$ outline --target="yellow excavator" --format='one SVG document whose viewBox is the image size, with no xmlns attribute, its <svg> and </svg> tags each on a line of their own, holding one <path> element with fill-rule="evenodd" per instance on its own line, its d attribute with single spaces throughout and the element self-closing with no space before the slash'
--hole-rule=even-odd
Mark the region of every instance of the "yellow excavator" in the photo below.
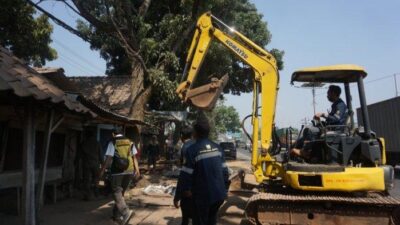
<svg viewBox="0 0 400 225">
<path fill-rule="evenodd" d="M 254 71 L 252 115 L 249 115 L 253 128 L 251 137 L 252 143 L 252 154 L 251 163 L 255 178 L 259 185 L 260 193 L 253 195 L 248 201 L 245 212 L 248 221 L 252 224 L 350 224 L 354 225 L 363 224 L 379 225 L 390 224 L 400 224 L 400 199 L 391 196 L 387 193 L 393 187 L 394 169 L 386 164 L 385 145 L 383 138 L 377 138 L 370 128 L 363 81 L 367 74 L 362 67 L 354 65 L 339 65 L 304 69 L 294 72 L 292 76 L 292 83 L 341 83 L 345 89 L 349 124 L 340 126 L 327 126 L 320 122 L 314 121 L 315 138 L 310 141 L 312 160 L 292 157 L 289 153 L 290 145 L 281 150 L 278 139 L 274 137 L 274 119 L 279 80 L 279 75 L 275 58 L 268 52 L 254 43 L 242 34 L 224 23 L 210 13 L 205 13 L 198 20 L 195 32 L 189 50 L 183 75 L 184 80 L 175 91 L 183 101 L 203 110 L 212 110 L 228 79 L 228 75 L 219 78 L 212 78 L 211 83 L 197 87 L 194 84 L 211 42 L 215 39 L 232 52 Z M 358 87 L 361 107 L 363 127 L 354 128 L 350 89 L 350 83 L 356 83 Z M 290 131 L 286 137 L 290 139 Z M 285 143 L 292 143 L 288 139 Z"/>
</svg>

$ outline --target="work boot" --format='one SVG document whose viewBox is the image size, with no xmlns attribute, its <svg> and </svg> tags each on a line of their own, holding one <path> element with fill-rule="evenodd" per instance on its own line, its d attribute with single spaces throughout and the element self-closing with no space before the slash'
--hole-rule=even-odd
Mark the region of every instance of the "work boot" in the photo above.
<svg viewBox="0 0 400 225">
<path fill-rule="evenodd" d="M 128 210 L 128 211 L 125 215 L 120 217 L 118 220 L 119 224 L 122 225 L 127 225 L 129 221 L 133 215 L 133 211 L 132 210 Z"/>
</svg>

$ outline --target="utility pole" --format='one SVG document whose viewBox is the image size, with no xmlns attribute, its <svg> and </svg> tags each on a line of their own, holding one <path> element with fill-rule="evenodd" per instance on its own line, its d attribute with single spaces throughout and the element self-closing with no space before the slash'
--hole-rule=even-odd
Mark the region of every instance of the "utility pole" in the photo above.
<svg viewBox="0 0 400 225">
<path fill-rule="evenodd" d="M 394 76 L 395 91 L 395 95 L 397 98 L 398 94 L 397 84 L 397 80 L 396 77 L 397 79 L 397 74 L 392 75 Z"/>
<path fill-rule="evenodd" d="M 312 89 L 313 103 L 312 102 L 313 106 L 313 110 L 315 116 L 316 113 L 316 107 L 315 92 L 315 86 L 313 86 Z"/>
<path fill-rule="evenodd" d="M 304 126 L 308 125 L 308 120 L 305 116 L 305 118 L 301 120 L 303 124 L 304 125 L 306 125 Z"/>
<path fill-rule="evenodd" d="M 317 82 L 311 82 L 309 83 L 304 83 L 300 86 L 302 87 L 305 88 L 310 88 L 312 92 L 312 101 L 314 116 L 316 112 L 316 90 L 317 88 L 321 88 L 325 85 L 324 84 Z"/>
</svg>

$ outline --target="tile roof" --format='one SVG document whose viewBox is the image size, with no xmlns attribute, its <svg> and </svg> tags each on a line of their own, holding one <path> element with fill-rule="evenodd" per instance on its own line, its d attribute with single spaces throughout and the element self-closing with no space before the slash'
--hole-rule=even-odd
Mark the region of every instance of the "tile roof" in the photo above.
<svg viewBox="0 0 400 225">
<path fill-rule="evenodd" d="M 94 112 L 104 119 L 116 120 L 122 123 L 126 123 L 146 125 L 143 121 L 132 119 L 127 116 L 120 113 L 116 110 L 105 106 L 96 102 L 83 94 L 88 92 L 88 90 L 93 89 L 88 86 L 88 81 L 85 82 L 80 79 L 71 79 L 71 77 L 65 76 L 63 68 L 53 68 L 47 67 L 45 68 L 33 68 L 52 82 L 61 89 L 69 94 L 69 95 L 89 108 Z M 93 78 L 101 80 L 108 77 L 90 77 Z M 105 98 L 109 97 L 107 95 L 112 93 L 106 92 L 103 97 Z M 123 99 L 123 97 L 119 95 L 117 98 Z M 120 78 L 119 80 L 124 81 L 124 78 Z M 118 91 L 114 91 L 113 93 L 119 92 Z M 120 85 L 118 82 L 116 85 Z M 116 79 L 110 79 L 112 80 L 116 80 Z M 109 79 L 105 79 L 106 80 L 111 80 Z"/>
<path fill-rule="evenodd" d="M 129 76 L 99 76 L 93 77 L 86 76 L 88 77 L 66 77 L 76 85 L 85 98 L 89 99 L 101 107 L 124 116 L 129 116 L 131 109 L 133 104 L 134 96 L 132 96 L 132 78 Z"/>
<path fill-rule="evenodd" d="M 96 114 L 90 110 L 90 109 L 79 102 L 68 97 L 65 92 L 56 86 L 44 76 L 40 74 L 28 66 L 21 60 L 14 56 L 6 49 L 0 46 L 0 90 L 12 90 L 18 97 L 32 97 L 38 100 L 48 100 L 54 103 L 59 103 L 64 105 L 69 110 L 80 113 L 89 113 L 95 118 Z"/>
<path fill-rule="evenodd" d="M 135 120 L 106 109 L 80 94 L 80 90 L 81 84 L 77 86 L 66 77 L 62 68 L 30 68 L 26 63 L 14 56 L 6 49 L 0 46 L 0 91 L 11 90 L 16 95 L 20 97 L 32 97 L 37 100 L 47 100 L 56 104 L 62 104 L 68 109 L 78 113 L 89 114 L 94 118 L 107 121 L 114 123 L 120 123 L 133 125 L 136 124 L 145 124 L 144 122 Z"/>
<path fill-rule="evenodd" d="M 74 93 L 80 93 L 80 91 L 76 85 L 73 84 L 75 83 L 70 82 L 68 78 L 66 77 L 64 73 L 64 69 L 59 67 L 40 67 L 42 68 L 37 67 L 33 67 L 33 69 L 39 73 L 44 76 L 61 89 L 65 92 Z"/>
</svg>

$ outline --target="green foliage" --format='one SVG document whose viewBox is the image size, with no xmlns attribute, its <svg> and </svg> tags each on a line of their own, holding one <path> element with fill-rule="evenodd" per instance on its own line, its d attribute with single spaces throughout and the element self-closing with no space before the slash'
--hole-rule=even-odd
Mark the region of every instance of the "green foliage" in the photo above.
<svg viewBox="0 0 400 225">
<path fill-rule="evenodd" d="M 14 0 L 12 1 L 1 1 L 0 14 L 0 45 L 10 50 L 18 57 L 22 58 L 30 64 L 37 66 L 45 65 L 46 61 L 57 59 L 57 52 L 48 45 L 51 43 L 51 35 L 53 28 L 49 22 L 47 16 L 42 15 L 34 19 L 35 10 L 24 1 L 22 0 Z"/>
<path fill-rule="evenodd" d="M 282 50 L 276 49 L 274 48 L 270 50 L 270 53 L 274 56 L 277 61 L 277 65 L 279 70 L 282 70 L 284 66 L 283 63 L 283 59 L 284 51 Z"/>
<path fill-rule="evenodd" d="M 150 108 L 154 108 L 154 105 L 158 105 L 162 106 L 163 110 L 175 110 L 176 106 L 180 105 L 180 101 L 176 95 L 175 90 L 177 83 L 168 79 L 168 74 L 161 70 L 157 69 L 150 69 L 149 72 L 150 81 L 152 85 L 153 89 L 156 89 L 153 93 L 152 99 L 150 99 L 149 105 L 153 107 Z"/>
<path fill-rule="evenodd" d="M 180 81 L 188 49 L 193 33 L 193 28 L 199 15 L 210 10 L 216 16 L 242 33 L 261 46 L 267 46 L 271 39 L 271 35 L 267 28 L 267 23 L 262 20 L 262 16 L 257 10 L 255 6 L 247 0 L 212 0 L 208 1 L 196 0 L 173 1 L 169 0 L 152 1 L 144 17 L 133 11 L 129 17 L 125 16 L 123 11 L 116 8 L 112 9 L 116 19 L 127 20 L 129 25 L 124 32 L 132 32 L 135 36 L 135 40 L 127 40 L 136 48 L 145 63 L 148 70 L 146 81 L 154 86 L 152 96 L 149 104 L 152 109 L 179 109 L 182 105 L 177 101 L 174 90 Z M 252 70 L 245 66 L 233 55 L 219 44 L 213 43 L 205 60 L 204 65 L 198 77 L 196 85 L 208 82 L 211 75 L 220 76 L 229 73 L 230 79 L 224 93 L 240 94 L 240 92 L 249 92 L 253 89 L 252 82 L 253 77 Z M 94 40 L 90 47 L 100 51 L 101 57 L 107 61 L 107 75 L 124 75 L 132 73 L 132 66 L 127 54 L 115 35 L 109 35 L 101 29 L 83 21 L 78 21 L 77 28 L 80 32 Z M 105 9 L 104 1 L 91 0 L 85 2 L 93 15 L 99 20 L 109 24 L 111 23 Z M 283 51 L 272 50 L 282 70 L 283 66 L 282 58 Z M 139 7 L 143 1 L 133 1 L 135 6 Z"/>
<path fill-rule="evenodd" d="M 239 115 L 235 108 L 232 106 L 228 106 L 221 104 L 214 109 L 215 113 L 215 126 L 218 133 L 235 132 L 239 132 L 240 130 L 240 122 Z"/>
<path fill-rule="evenodd" d="M 205 114 L 209 120 L 212 130 L 211 128 L 210 136 L 214 138 L 216 138 L 219 134 L 223 134 L 228 132 L 232 132 L 232 133 L 241 131 L 240 130 L 240 123 L 239 114 L 233 106 L 228 106 L 224 105 L 224 100 L 220 100 L 217 106 L 212 110 L 214 111 L 206 112 L 206 114 Z"/>
</svg>

